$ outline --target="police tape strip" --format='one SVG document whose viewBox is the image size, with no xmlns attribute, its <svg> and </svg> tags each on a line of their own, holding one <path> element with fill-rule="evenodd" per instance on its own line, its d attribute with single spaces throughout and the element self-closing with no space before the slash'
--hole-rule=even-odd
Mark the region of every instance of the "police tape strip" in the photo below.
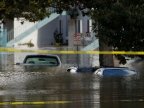
<svg viewBox="0 0 144 108">
<path fill-rule="evenodd" d="M 59 50 L 61 51 L 57 50 L 37 50 L 23 49 L 12 48 L 0 47 L 0 52 L 9 52 L 7 53 L 11 52 L 15 52 L 24 53 L 25 52 L 32 53 L 47 54 L 115 54 L 119 55 L 117 54 L 128 55 L 144 55 L 144 51 L 81 51 L 69 50 L 71 51 L 67 50 L 69 51 Z"/>
<path fill-rule="evenodd" d="M 33 101 L 29 102 L 23 101 L 17 101 L 19 102 L 13 101 L 15 102 L 0 102 L 0 105 L 39 105 L 52 104 L 63 104 L 72 103 L 72 101 L 35 101 L 31 102 Z"/>
</svg>

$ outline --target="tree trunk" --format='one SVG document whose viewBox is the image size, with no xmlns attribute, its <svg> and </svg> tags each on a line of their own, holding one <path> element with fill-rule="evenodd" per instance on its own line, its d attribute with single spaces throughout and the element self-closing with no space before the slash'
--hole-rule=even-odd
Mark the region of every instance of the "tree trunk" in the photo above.
<svg viewBox="0 0 144 108">
<path fill-rule="evenodd" d="M 100 54 L 99 57 L 100 66 L 102 67 L 105 66 L 103 67 L 108 66 L 109 67 L 114 66 L 113 57 L 113 55 L 111 54 L 107 54 L 103 55 L 105 54 Z M 107 40 L 103 38 L 99 37 L 99 51 L 112 51 L 112 47 L 110 46 L 108 46 Z"/>
</svg>

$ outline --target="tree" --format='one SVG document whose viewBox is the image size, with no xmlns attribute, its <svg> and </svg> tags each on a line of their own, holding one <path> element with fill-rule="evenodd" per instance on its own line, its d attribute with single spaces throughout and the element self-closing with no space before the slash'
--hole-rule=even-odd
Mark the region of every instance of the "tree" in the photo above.
<svg viewBox="0 0 144 108">
<path fill-rule="evenodd" d="M 136 1 L 138 0 L 105 0 L 102 2 L 106 1 L 110 1 L 108 2 L 103 3 L 95 9 L 92 16 L 94 20 L 98 22 L 98 25 L 99 29 L 98 28 L 100 42 L 103 40 L 106 44 L 113 47 L 113 50 L 124 51 L 144 51 L 144 24 L 143 26 L 144 20 L 144 1 L 142 0 Z M 117 58 L 120 59 L 121 64 L 126 62 L 126 59 L 123 58 L 126 56 L 133 57 L 137 56 L 143 58 L 144 58 L 142 55 L 132 55 L 134 56 L 126 55 L 116 55 Z M 103 7 L 102 6 L 101 8 L 102 4 L 106 4 Z M 95 25 L 94 23 L 94 28 L 96 27 L 97 23 Z"/>
<path fill-rule="evenodd" d="M 21 17 L 27 18 L 25 19 L 32 21 L 36 21 L 41 20 L 47 16 L 51 15 L 50 14 L 50 11 L 47 11 L 47 9 L 49 6 L 50 8 L 51 0 L 3 0 L 1 1 L 0 2 L 0 19 L 6 19 L 4 18 L 11 19 L 12 19 L 16 17 L 18 18 Z"/>
</svg>

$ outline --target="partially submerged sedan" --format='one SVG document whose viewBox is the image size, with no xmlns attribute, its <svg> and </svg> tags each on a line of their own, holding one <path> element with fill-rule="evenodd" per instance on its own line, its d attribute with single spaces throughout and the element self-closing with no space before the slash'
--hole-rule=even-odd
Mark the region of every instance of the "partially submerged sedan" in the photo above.
<svg viewBox="0 0 144 108">
<path fill-rule="evenodd" d="M 23 63 L 19 64 L 21 63 L 17 63 L 17 65 L 23 66 L 25 71 L 54 71 L 58 68 L 61 67 L 61 62 L 60 58 L 56 55 L 38 55 L 34 54 L 32 55 L 27 55 L 24 59 Z"/>
<path fill-rule="evenodd" d="M 26 64 L 31 65 L 40 65 L 55 66 L 61 66 L 61 62 L 59 57 L 56 55 L 27 55 L 24 60 L 23 63 L 23 64 L 28 65 Z"/>
<path fill-rule="evenodd" d="M 128 68 L 122 67 L 123 68 L 119 67 L 115 68 L 116 67 L 111 68 L 107 67 L 105 68 L 100 68 L 95 71 L 94 74 L 96 74 L 103 77 L 119 77 L 132 76 L 137 74 L 137 72 Z"/>
</svg>

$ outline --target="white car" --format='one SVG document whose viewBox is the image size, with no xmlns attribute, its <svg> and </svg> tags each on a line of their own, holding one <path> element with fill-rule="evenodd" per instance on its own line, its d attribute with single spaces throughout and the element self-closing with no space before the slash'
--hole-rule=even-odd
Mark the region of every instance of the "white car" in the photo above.
<svg viewBox="0 0 144 108">
<path fill-rule="evenodd" d="M 116 77 L 129 76 L 136 75 L 137 73 L 137 72 L 128 68 L 122 67 L 124 68 L 119 67 L 115 68 L 116 67 L 112 68 L 106 67 L 108 68 L 100 68 L 95 71 L 94 74 L 96 74 L 100 76 L 112 77 L 110 76 L 114 77 L 112 76 Z"/>
<path fill-rule="evenodd" d="M 53 71 L 53 72 L 60 69 L 62 64 L 60 58 L 56 55 L 43 55 L 31 54 L 33 55 L 28 55 L 24 58 L 23 63 L 17 63 L 17 65 L 19 65 L 23 67 L 24 69 L 24 71 Z"/>
<path fill-rule="evenodd" d="M 23 64 L 28 65 L 40 65 L 55 66 L 61 66 L 61 62 L 60 58 L 56 55 L 27 55 L 24 60 L 23 63 Z"/>
</svg>

